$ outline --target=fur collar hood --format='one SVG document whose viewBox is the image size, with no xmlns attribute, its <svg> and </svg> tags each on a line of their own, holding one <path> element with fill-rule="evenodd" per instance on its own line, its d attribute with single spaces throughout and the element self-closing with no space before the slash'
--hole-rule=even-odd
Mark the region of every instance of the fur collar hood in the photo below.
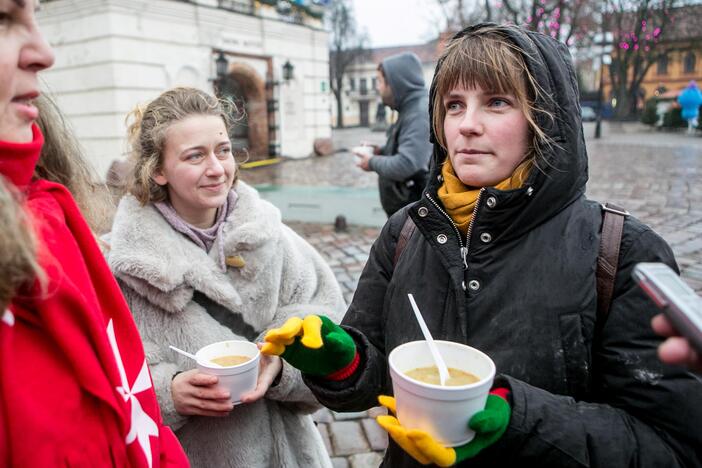
<svg viewBox="0 0 702 468">
<path fill-rule="evenodd" d="M 256 191 L 242 181 L 237 181 L 232 190 L 237 191 L 238 199 L 236 205 L 226 220 L 222 233 L 208 253 L 171 227 L 159 212 L 150 204 L 143 206 L 131 195 L 127 195 L 121 200 L 114 220 L 108 261 L 116 276 L 130 286 L 143 292 L 161 307 L 172 312 L 181 310 L 192 298 L 194 290 L 201 291 L 226 307 L 233 308 L 241 304 L 241 299 L 227 274 L 219 269 L 217 262 L 218 243 L 224 242 L 224 253 L 227 257 L 254 252 L 264 256 L 275 255 L 275 248 L 268 245 L 276 245 L 280 236 L 281 215 L 278 209 L 260 197 Z M 243 276 L 256 276 L 256 266 L 266 262 L 257 261 L 248 263 L 241 271 Z"/>
</svg>

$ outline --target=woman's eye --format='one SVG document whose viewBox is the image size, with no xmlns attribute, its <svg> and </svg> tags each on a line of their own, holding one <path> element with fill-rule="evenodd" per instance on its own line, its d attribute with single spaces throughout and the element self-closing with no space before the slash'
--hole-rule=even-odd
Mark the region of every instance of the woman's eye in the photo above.
<svg viewBox="0 0 702 468">
<path fill-rule="evenodd" d="M 502 108 L 510 106 L 511 104 L 508 100 L 501 98 L 495 98 L 490 101 L 490 103 L 491 107 L 500 108 Z"/>
<path fill-rule="evenodd" d="M 188 161 L 194 161 L 202 158 L 202 153 L 193 153 L 186 155 L 185 159 Z"/>
<path fill-rule="evenodd" d="M 230 147 L 223 147 L 219 149 L 218 153 L 221 157 L 226 158 L 230 155 L 232 151 Z"/>
<path fill-rule="evenodd" d="M 459 110 L 461 105 L 460 103 L 455 101 L 451 101 L 451 102 L 446 103 L 445 107 L 448 112 Z"/>
</svg>

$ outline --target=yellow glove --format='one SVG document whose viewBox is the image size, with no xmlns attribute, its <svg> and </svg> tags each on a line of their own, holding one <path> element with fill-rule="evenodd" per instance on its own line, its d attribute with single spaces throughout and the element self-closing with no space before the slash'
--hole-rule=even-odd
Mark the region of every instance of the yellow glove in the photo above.
<svg viewBox="0 0 702 468">
<path fill-rule="evenodd" d="M 284 325 L 279 328 L 269 330 L 265 336 L 265 343 L 261 349 L 262 354 L 273 355 L 278 355 L 294 367 L 307 374 L 338 380 L 348 377 L 356 368 L 352 363 L 358 363 L 356 347 L 352 337 L 348 333 L 325 316 L 309 315 L 303 319 L 296 317 L 289 318 Z"/>
<path fill-rule="evenodd" d="M 390 435 L 398 445 L 421 464 L 433 463 L 442 467 L 446 467 L 473 457 L 500 439 L 506 430 L 511 417 L 511 408 L 509 402 L 509 389 L 501 387 L 493 389 L 488 396 L 485 408 L 472 416 L 468 425 L 476 434 L 474 438 L 466 444 L 453 448 L 443 446 L 430 436 L 427 432 L 416 429 L 407 429 L 401 426 L 395 416 L 389 415 L 378 416 L 376 420 Z M 395 398 L 381 395 L 378 399 L 381 405 L 387 408 L 391 413 L 395 414 L 396 410 Z"/>
<path fill-rule="evenodd" d="M 394 415 L 396 411 L 395 401 L 394 397 L 380 395 L 378 398 L 379 403 L 388 409 L 392 414 L 379 416 L 375 419 L 381 427 L 386 430 L 395 442 L 406 452 L 421 464 L 426 465 L 432 463 L 444 467 L 452 466 L 456 461 L 456 451 L 452 448 L 443 446 L 431 437 L 427 432 L 416 429 L 405 429 Z"/>
</svg>

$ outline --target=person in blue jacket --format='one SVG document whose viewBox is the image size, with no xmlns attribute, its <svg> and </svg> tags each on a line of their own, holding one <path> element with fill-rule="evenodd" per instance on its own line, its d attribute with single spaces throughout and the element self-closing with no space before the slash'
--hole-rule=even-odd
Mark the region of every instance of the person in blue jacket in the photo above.
<svg viewBox="0 0 702 468">
<path fill-rule="evenodd" d="M 688 121 L 688 133 L 693 133 L 695 129 L 698 125 L 699 109 L 702 104 L 702 93 L 694 80 L 691 80 L 687 87 L 684 89 L 678 97 L 678 103 L 680 104 L 682 112 L 682 118 Z"/>
</svg>

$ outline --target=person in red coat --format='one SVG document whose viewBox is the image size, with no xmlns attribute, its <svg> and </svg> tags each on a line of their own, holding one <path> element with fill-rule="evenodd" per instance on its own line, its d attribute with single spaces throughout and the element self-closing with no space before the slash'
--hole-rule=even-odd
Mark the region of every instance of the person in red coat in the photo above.
<svg viewBox="0 0 702 468">
<path fill-rule="evenodd" d="M 37 29 L 34 14 L 36 0 L 0 0 L 0 141 L 0 284 L 0 410 L 0 466 L 43 466 L 188 467 L 187 458 L 172 432 L 163 425 L 140 338 L 123 296 L 102 255 L 92 231 L 66 186 L 37 176 L 42 149 L 44 138 L 36 122 L 39 112 L 33 101 L 38 97 L 37 73 L 53 64 L 53 53 Z M 52 166 L 71 172 L 79 162 L 68 157 L 63 161 L 42 161 L 41 168 Z M 51 151 L 52 157 L 61 151 Z"/>
</svg>

